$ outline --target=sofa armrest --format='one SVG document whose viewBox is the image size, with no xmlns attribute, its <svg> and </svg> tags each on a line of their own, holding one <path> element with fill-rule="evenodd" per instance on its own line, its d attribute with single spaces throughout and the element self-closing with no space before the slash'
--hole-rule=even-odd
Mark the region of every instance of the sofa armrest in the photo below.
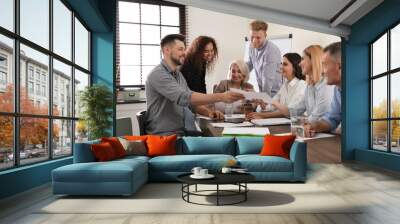
<svg viewBox="0 0 400 224">
<path fill-rule="evenodd" d="M 293 163 L 294 168 L 293 173 L 293 177 L 295 181 L 304 181 L 306 180 L 307 166 L 307 143 L 303 142 L 295 141 L 292 146 L 291 148 L 290 155 L 290 159 Z"/>
<path fill-rule="evenodd" d="M 91 145 L 100 143 L 100 141 L 99 140 L 95 140 L 93 141 L 78 143 L 74 143 L 73 163 L 78 163 L 95 162 L 96 160 L 91 150 Z"/>
</svg>

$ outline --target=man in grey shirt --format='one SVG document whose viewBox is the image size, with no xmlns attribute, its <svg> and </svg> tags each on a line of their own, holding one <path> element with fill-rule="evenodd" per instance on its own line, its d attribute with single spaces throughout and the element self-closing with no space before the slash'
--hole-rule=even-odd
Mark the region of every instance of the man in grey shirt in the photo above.
<svg viewBox="0 0 400 224">
<path fill-rule="evenodd" d="M 164 37 L 161 41 L 161 46 L 163 57 L 161 63 L 152 70 L 149 75 L 146 82 L 147 111 L 146 114 L 146 132 L 150 134 L 165 135 L 169 135 L 173 134 L 184 135 L 188 133 L 187 127 L 190 122 L 194 123 L 194 119 L 190 120 L 188 116 L 194 117 L 191 110 L 195 111 L 200 114 L 212 117 L 223 117 L 223 113 L 212 111 L 207 107 L 201 105 L 206 105 L 218 102 L 225 102 L 230 103 L 238 100 L 243 99 L 243 95 L 238 93 L 230 92 L 211 94 L 206 94 L 194 92 L 189 89 L 185 79 L 177 67 L 183 64 L 185 53 L 185 39 L 183 35 L 177 34 L 171 34 Z"/>
<path fill-rule="evenodd" d="M 268 24 L 262 21 L 257 20 L 250 23 L 250 29 L 251 43 L 249 49 L 249 57 L 247 63 L 250 71 L 254 69 L 256 76 L 260 92 L 264 92 L 273 97 L 279 90 L 283 82 L 282 77 L 279 71 L 281 59 L 281 53 L 279 49 L 275 44 L 270 41 L 266 40 Z"/>
</svg>

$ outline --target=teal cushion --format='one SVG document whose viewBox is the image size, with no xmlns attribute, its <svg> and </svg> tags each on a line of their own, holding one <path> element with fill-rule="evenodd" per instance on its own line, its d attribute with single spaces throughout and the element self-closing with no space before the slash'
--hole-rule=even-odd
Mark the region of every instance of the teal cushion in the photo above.
<svg viewBox="0 0 400 224">
<path fill-rule="evenodd" d="M 282 157 L 272 156 L 249 155 L 239 155 L 235 157 L 238 161 L 241 168 L 247 168 L 249 172 L 292 172 L 293 170 L 293 164 L 291 160 L 286 159 Z"/>
<path fill-rule="evenodd" d="M 99 144 L 100 142 L 100 140 L 92 140 L 94 141 L 89 141 L 85 142 L 75 143 L 74 147 L 73 160 L 74 163 L 80 163 L 91 162 L 95 162 L 96 160 L 91 150 L 91 145 L 94 144 Z"/>
<path fill-rule="evenodd" d="M 227 161 L 231 159 L 236 159 L 230 155 L 217 155 L 183 155 L 165 156 L 161 156 L 155 157 L 149 160 L 149 170 L 152 172 L 158 171 L 169 172 L 173 171 L 174 172 L 190 172 L 193 167 L 202 167 L 208 169 L 213 172 L 219 171 L 222 167 L 226 165 Z"/>
<path fill-rule="evenodd" d="M 183 151 L 177 153 L 180 154 L 190 155 L 209 154 L 219 154 L 234 155 L 235 151 L 235 143 L 234 138 L 230 137 L 183 137 L 181 141 L 181 147 L 179 148 Z"/>
<path fill-rule="evenodd" d="M 237 137 L 236 140 L 237 142 L 236 155 L 253 154 L 258 154 L 260 153 L 263 146 L 264 141 L 264 137 Z"/>
<path fill-rule="evenodd" d="M 147 166 L 146 162 L 139 160 L 133 160 L 129 161 L 126 160 L 102 162 L 80 163 L 72 164 L 57 168 L 52 172 L 53 176 L 53 181 L 66 182 L 128 182 L 132 181 L 132 177 L 134 173 L 143 173 L 143 175 L 147 176 Z"/>
</svg>

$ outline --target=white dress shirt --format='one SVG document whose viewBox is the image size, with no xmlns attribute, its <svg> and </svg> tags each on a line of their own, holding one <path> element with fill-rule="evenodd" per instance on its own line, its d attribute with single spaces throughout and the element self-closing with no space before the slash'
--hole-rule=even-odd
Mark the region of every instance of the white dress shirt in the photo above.
<svg viewBox="0 0 400 224">
<path fill-rule="evenodd" d="M 297 105 L 304 99 L 304 95 L 305 91 L 307 85 L 305 81 L 294 77 L 290 82 L 286 80 L 284 84 L 283 84 L 278 92 L 273 98 L 273 100 L 275 100 L 289 108 L 291 108 Z"/>
</svg>

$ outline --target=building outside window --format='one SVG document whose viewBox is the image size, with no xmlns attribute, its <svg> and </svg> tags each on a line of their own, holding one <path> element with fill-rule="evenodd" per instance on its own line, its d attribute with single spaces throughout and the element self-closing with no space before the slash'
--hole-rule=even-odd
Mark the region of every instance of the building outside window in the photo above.
<svg viewBox="0 0 400 224">
<path fill-rule="evenodd" d="M 80 136 L 80 139 L 85 140 L 84 127 L 79 130 L 75 128 L 80 114 L 74 114 L 72 108 L 65 110 L 55 106 L 60 93 L 57 79 L 61 79 L 70 86 L 82 81 L 73 79 L 73 73 L 80 73 L 79 79 L 83 77 L 90 81 L 90 31 L 87 27 L 67 5 L 66 1 L 58 0 L 19 0 L 18 14 L 12 10 L 3 15 L 11 16 L 11 21 L 18 21 L 16 29 L 3 26 L 4 16 L 0 16 L 0 26 L 8 30 L 0 29 L 0 83 L 4 82 L 11 87 L 0 91 L 0 97 L 12 97 L 11 101 L 0 101 L 0 122 L 3 128 L 0 137 L 0 170 L 9 169 L 29 164 L 42 162 L 48 160 L 65 156 L 71 156 L 75 136 Z M 79 95 L 72 88 L 66 89 L 61 93 L 68 97 L 64 99 L 66 105 L 71 105 L 79 100 Z M 0 9 L 14 9 L 14 1 L 2 1 Z M 20 84 L 19 88 L 15 88 L 14 75 L 18 78 Z M 50 90 L 50 78 L 53 78 L 54 89 Z M 15 67 L 19 68 L 19 74 L 12 74 Z M 19 97 L 14 100 L 15 91 L 20 91 Z M 19 61 L 13 61 L 14 53 L 18 55 Z M 20 110 L 17 114 L 13 109 L 16 104 Z M 31 132 L 41 133 L 33 138 Z M 54 105 L 50 105 L 50 99 L 54 99 Z M 14 134 L 14 129 L 19 129 L 18 133 Z M 75 61 L 71 58 L 75 54 Z M 88 86 L 89 82 L 84 83 Z M 15 49 L 19 49 L 18 53 Z"/>
</svg>

